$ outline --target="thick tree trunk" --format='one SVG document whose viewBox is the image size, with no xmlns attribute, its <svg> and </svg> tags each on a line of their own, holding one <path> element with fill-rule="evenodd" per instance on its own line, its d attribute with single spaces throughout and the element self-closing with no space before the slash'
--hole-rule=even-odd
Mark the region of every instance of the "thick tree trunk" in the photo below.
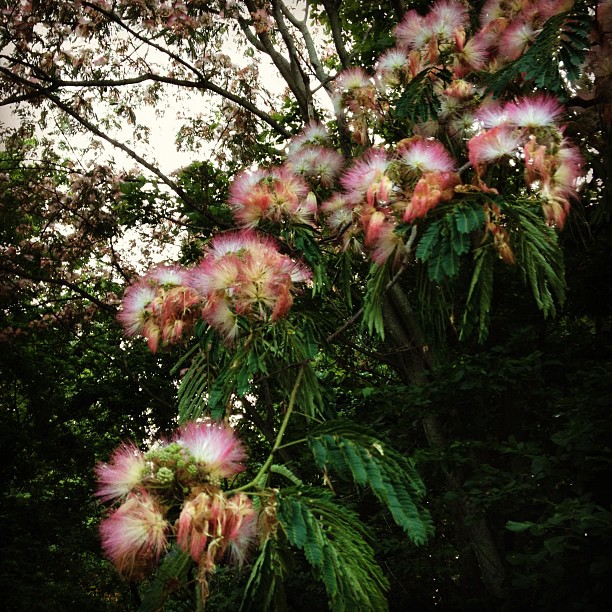
<svg viewBox="0 0 612 612">
<path fill-rule="evenodd" d="M 384 324 L 388 342 L 393 345 L 398 354 L 397 370 L 408 384 L 417 385 L 424 384 L 428 378 L 428 373 L 432 366 L 431 354 L 426 344 L 407 297 L 397 282 L 388 290 L 383 307 Z M 477 509 L 471 508 L 462 488 L 462 476 L 455 470 L 442 467 L 448 489 L 455 494 L 454 510 L 460 537 L 468 541 L 478 564 L 483 584 L 489 593 L 502 600 L 506 599 L 507 593 L 505 587 L 505 570 L 498 550 L 485 518 Z M 422 417 L 422 425 L 428 442 L 432 448 L 443 449 L 448 445 L 437 415 L 425 413 Z"/>
</svg>

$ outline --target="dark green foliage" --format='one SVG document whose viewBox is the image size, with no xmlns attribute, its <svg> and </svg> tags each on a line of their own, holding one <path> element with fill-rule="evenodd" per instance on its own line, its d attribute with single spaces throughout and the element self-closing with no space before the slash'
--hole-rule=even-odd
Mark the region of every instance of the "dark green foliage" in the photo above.
<svg viewBox="0 0 612 612">
<path fill-rule="evenodd" d="M 398 118 L 408 120 L 410 124 L 421 122 L 437 118 L 440 107 L 438 99 L 434 92 L 434 83 L 436 79 L 432 78 L 432 75 L 445 81 L 449 81 L 451 76 L 448 71 L 435 68 L 427 68 L 415 76 L 410 82 L 402 94 L 396 105 L 396 113 Z"/>
<path fill-rule="evenodd" d="M 155 576 L 151 583 L 147 587 L 138 612 L 156 612 L 163 608 L 164 603 L 172 591 L 185 587 L 189 575 L 189 571 L 192 564 L 190 556 L 175 546 L 165 555 Z"/>
<path fill-rule="evenodd" d="M 277 517 L 289 542 L 303 551 L 308 562 L 312 566 L 315 577 L 324 584 L 329 600 L 330 609 L 336 611 L 365 610 L 387 610 L 387 605 L 384 593 L 388 587 L 388 583 L 376 561 L 364 525 L 354 512 L 334 501 L 330 492 L 321 489 L 301 488 L 280 490 L 277 500 Z"/>
<path fill-rule="evenodd" d="M 319 467 L 336 471 L 345 478 L 352 478 L 358 485 L 370 487 L 376 496 L 389 510 L 394 519 L 402 528 L 414 544 L 423 544 L 432 533 L 433 529 L 429 514 L 422 506 L 425 488 L 412 460 L 406 458 L 376 437 L 371 430 L 345 420 L 329 421 L 315 428 L 308 437 L 308 444 Z"/>
</svg>

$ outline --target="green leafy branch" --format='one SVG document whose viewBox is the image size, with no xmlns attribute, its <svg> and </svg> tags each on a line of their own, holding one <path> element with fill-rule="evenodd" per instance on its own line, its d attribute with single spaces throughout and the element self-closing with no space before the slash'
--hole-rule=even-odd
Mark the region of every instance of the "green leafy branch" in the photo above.
<svg viewBox="0 0 612 612">
<path fill-rule="evenodd" d="M 303 551 L 316 576 L 325 586 L 329 599 L 330 610 L 340 612 L 358 610 L 387 610 L 385 592 L 388 588 L 388 582 L 374 558 L 374 551 L 368 543 L 368 534 L 356 513 L 336 503 L 328 491 L 316 488 L 300 488 L 283 489 L 277 496 L 277 518 L 289 542 Z"/>
<path fill-rule="evenodd" d="M 412 461 L 381 441 L 368 429 L 345 420 L 329 420 L 313 429 L 307 440 L 318 468 L 335 470 L 346 479 L 352 478 L 359 486 L 369 486 L 379 500 L 388 508 L 397 524 L 402 527 L 412 542 L 416 544 L 423 544 L 432 533 L 433 529 L 429 513 L 419 505 L 425 494 L 425 487 Z"/>
</svg>

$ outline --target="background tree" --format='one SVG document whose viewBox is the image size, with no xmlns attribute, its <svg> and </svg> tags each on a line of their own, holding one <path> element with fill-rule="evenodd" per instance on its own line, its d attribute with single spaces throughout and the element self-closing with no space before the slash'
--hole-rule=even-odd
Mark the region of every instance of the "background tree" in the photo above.
<svg viewBox="0 0 612 612">
<path fill-rule="evenodd" d="M 288 596 L 290 609 L 300 609 L 283 581 L 303 583 L 310 564 L 332 604 L 340 609 L 364 600 L 342 588 L 343 567 L 316 560 L 333 542 L 321 546 L 316 515 L 333 522 L 355 510 L 371 530 L 385 576 L 368 596 L 376 598 L 387 580 L 389 607 L 465 609 L 525 608 L 595 609 L 605 601 L 610 501 L 605 485 L 609 470 L 606 368 L 609 314 L 599 291 L 605 292 L 608 196 L 603 188 L 610 172 L 608 76 L 604 60 L 609 34 L 609 3 L 539 3 L 533 8 L 490 2 L 471 5 L 468 24 L 456 3 L 381 3 L 374 9 L 357 3 L 306 3 L 296 9 L 277 3 L 9 3 L 3 8 L 3 104 L 18 104 L 22 130 L 6 140 L 2 274 L 6 340 L 11 340 L 6 399 L 9 431 L 20 430 L 32 459 L 27 464 L 49 488 L 43 499 L 57 502 L 69 481 L 88 518 L 98 512 L 85 500 L 95 456 L 105 460 L 111 447 L 127 434 L 144 442 L 151 427 L 172 431 L 168 369 L 155 365 L 175 361 L 179 355 L 145 356 L 140 344 L 119 340 L 111 319 L 120 285 L 138 266 L 124 240 L 151 232 L 162 242 L 182 240 L 181 262 L 189 267 L 209 252 L 208 239 L 238 222 L 277 236 L 285 256 L 300 257 L 312 270 L 313 293 L 301 291 L 286 319 L 267 327 L 256 324 L 227 350 L 204 324 L 194 332 L 202 352 L 187 352 L 181 359 L 180 418 L 238 412 L 252 458 L 243 486 L 259 472 L 251 487 L 279 489 L 277 537 L 265 538 L 246 591 L 277 609 Z M 239 171 L 257 161 L 265 168 L 261 184 L 281 184 L 289 177 L 273 167 L 285 158 L 280 148 L 314 118 L 328 122 L 332 145 L 351 169 L 330 181 L 320 172 L 309 187 L 332 220 L 331 228 L 311 223 L 312 197 L 281 221 L 240 208 L 247 193 L 258 186 Z M 519 126 L 533 137 L 521 144 L 528 158 L 527 185 L 521 161 L 502 162 L 516 134 L 484 112 L 488 93 L 505 103 L 534 93 L 543 90 L 564 102 L 563 110 L 546 97 L 530 109 L 567 125 L 563 135 L 582 145 L 586 178 L 565 222 L 571 188 L 550 197 L 550 174 L 567 162 L 575 172 L 577 161 L 564 141 L 565 158 L 552 158 L 549 125 Z M 137 119 L 142 104 L 163 105 L 165 91 L 200 91 L 207 108 L 180 129 L 181 145 L 209 140 L 216 145 L 209 157 L 172 176 L 140 152 L 148 130 Z M 400 489 L 401 472 L 387 472 L 384 488 L 372 477 L 373 459 L 360 451 L 378 444 L 393 458 L 392 449 L 417 464 L 429 490 L 427 505 L 437 531 L 423 548 L 414 548 L 418 529 L 428 530 L 425 515 L 404 519 L 390 497 Z M 111 165 L 74 168 L 48 143 L 29 140 L 33 120 L 48 126 L 51 117 L 66 135 L 84 130 L 139 162 L 144 176 L 114 172 Z M 400 177 L 381 151 L 394 151 L 409 166 L 420 143 L 434 137 L 462 164 L 457 177 Z M 20 423 L 45 423 L 48 417 L 87 447 L 88 432 L 104 432 L 107 440 L 57 480 L 46 459 L 69 444 L 60 434 L 47 441 Z M 16 524 L 15 508 L 36 507 L 44 486 L 23 492 L 23 462 L 12 452 L 13 477 L 6 482 L 8 516 Z M 267 56 L 289 88 L 281 104 L 257 82 L 261 56 Z M 18 529 L 10 549 L 20 575 L 35 571 L 24 552 L 29 533 Z M 309 173 L 299 149 L 323 143 L 311 125 L 310 137 L 296 137 L 289 146 L 289 161 Z M 368 199 L 346 217 L 330 197 L 332 188 L 357 200 L 356 178 Z M 84 554 L 63 538 L 60 520 L 57 536 L 43 541 L 53 559 L 70 550 L 85 568 Z M 68 602 L 62 577 L 45 575 L 49 601 Z M 234 65 L 223 45 L 230 38 L 253 59 L 249 65 Z M 413 207 L 401 217 L 384 206 L 403 188 Z M 121 587 L 86 582 L 79 592 L 106 593 L 115 606 Z M 12 361 L 16 341 L 28 364 L 45 355 L 35 370 L 20 370 Z M 225 570 L 216 575 L 218 593 L 242 589 Z M 55 381 L 53 401 L 39 395 L 39 370 Z M 295 407 L 312 419 L 292 418 L 284 446 L 274 444 Z M 159 584 L 179 575 L 170 561 L 160 569 Z M 352 157 L 383 170 L 364 178 Z M 307 486 L 322 482 L 335 492 L 335 502 Z M 338 247 L 365 240 L 365 256 Z M 113 127 L 128 122 L 134 136 L 113 136 Z M 47 347 L 61 345 L 63 375 Z M 25 607 L 33 577 L 12 605 Z M 327 92 L 335 103 L 331 112 L 316 92 Z M 311 495 L 311 508 L 295 497 L 301 490 Z M 226 606 L 211 587 L 209 605 Z M 419 497 L 408 488 L 399 508 Z M 565 228 L 560 241 L 545 221 Z M 75 405 L 91 414 L 69 419 Z M 284 465 L 268 473 L 271 457 Z"/>
</svg>

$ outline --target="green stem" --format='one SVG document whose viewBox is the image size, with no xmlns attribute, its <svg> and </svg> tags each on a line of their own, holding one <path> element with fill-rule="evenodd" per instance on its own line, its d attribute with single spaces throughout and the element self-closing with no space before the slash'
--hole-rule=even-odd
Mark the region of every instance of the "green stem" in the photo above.
<svg viewBox="0 0 612 612">
<path fill-rule="evenodd" d="M 275 452 L 279 450 L 285 432 L 292 414 L 299 386 L 303 377 L 305 366 L 301 365 L 296 380 L 292 389 L 287 410 L 271 451 L 268 457 L 256 476 L 248 483 L 228 493 L 234 493 L 246 490 L 258 484 L 261 478 L 268 470 L 272 464 Z"/>
</svg>

